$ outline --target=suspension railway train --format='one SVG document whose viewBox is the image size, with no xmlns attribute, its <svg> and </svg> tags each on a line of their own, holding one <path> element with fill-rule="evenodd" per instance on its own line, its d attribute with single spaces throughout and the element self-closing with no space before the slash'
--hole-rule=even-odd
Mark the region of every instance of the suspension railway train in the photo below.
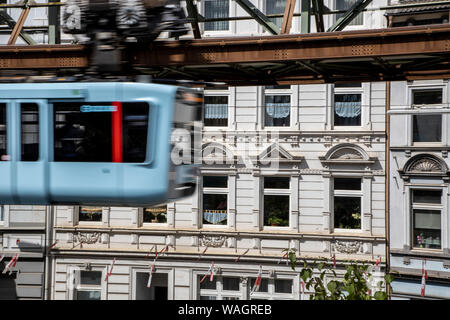
<svg viewBox="0 0 450 320">
<path fill-rule="evenodd" d="M 190 135 L 201 125 L 203 93 L 194 89 L 161 84 L 116 82 L 64 82 L 60 83 L 16 83 L 0 84 L 0 204 L 49 204 L 128 206 L 150 206 L 167 202 L 192 194 L 195 188 L 196 166 L 190 161 L 172 161 L 171 156 L 174 146 L 173 131 L 183 130 Z M 189 152 L 194 153 L 193 141 L 191 145 Z"/>
</svg>

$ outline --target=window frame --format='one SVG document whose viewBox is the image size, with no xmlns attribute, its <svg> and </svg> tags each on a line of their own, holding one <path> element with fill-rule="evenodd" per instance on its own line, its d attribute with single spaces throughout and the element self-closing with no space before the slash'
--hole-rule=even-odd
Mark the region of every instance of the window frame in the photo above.
<svg viewBox="0 0 450 320">
<path fill-rule="evenodd" d="M 273 176 L 262 176 L 261 182 L 262 194 L 261 226 L 263 231 L 268 230 L 285 230 L 291 228 L 292 221 L 291 217 L 292 213 L 292 205 L 291 203 L 292 199 L 291 195 L 292 191 L 292 176 L 278 176 L 289 179 L 289 188 L 285 189 L 267 188 L 267 190 L 264 186 L 264 178 Z M 264 222 L 265 211 L 264 204 L 264 199 L 266 195 L 279 196 L 288 196 L 289 198 L 288 203 L 289 201 L 288 222 L 288 226 L 275 226 L 265 225 Z"/>
<path fill-rule="evenodd" d="M 360 233 L 364 231 L 364 218 L 363 220 L 364 214 L 364 181 L 362 176 L 333 176 L 332 183 L 332 195 L 330 201 L 331 201 L 330 206 L 332 209 L 331 229 L 336 233 Z M 360 198 L 360 228 L 356 229 L 344 228 L 335 228 L 335 209 L 334 205 L 335 201 L 335 197 L 345 197 Z M 350 190 L 340 189 L 336 190 L 334 186 L 335 184 L 335 180 L 340 178 L 347 178 L 360 179 L 361 183 L 361 190 Z"/>
<path fill-rule="evenodd" d="M 361 83 L 361 87 L 336 87 L 333 85 L 332 95 L 331 118 L 331 123 L 333 130 L 340 130 L 344 131 L 355 130 L 360 130 L 365 129 L 366 125 L 365 124 L 365 116 L 366 110 L 365 112 L 364 106 L 366 101 L 364 91 L 365 93 L 364 83 Z M 361 98 L 360 125 L 351 126 L 337 125 L 335 123 L 335 95 L 344 95 L 346 94 L 360 94 Z"/>
<path fill-rule="evenodd" d="M 151 227 L 155 226 L 155 227 L 159 226 L 163 227 L 167 227 L 169 223 L 169 216 L 168 211 L 169 213 L 169 207 L 167 203 L 166 206 L 166 222 L 158 223 L 160 222 L 144 222 L 144 219 L 145 209 L 151 207 L 143 207 L 138 209 L 142 210 L 142 221 L 140 225 L 143 227 Z"/>
<path fill-rule="evenodd" d="M 427 187 L 421 186 L 415 186 L 413 185 L 408 188 L 409 194 L 409 204 L 408 202 L 410 225 L 409 229 L 410 235 L 410 246 L 411 250 L 442 252 L 446 246 L 444 242 L 444 233 L 445 221 L 444 217 L 445 209 L 445 197 L 446 193 L 444 187 L 428 186 Z M 436 211 L 440 211 L 440 248 L 422 248 L 414 246 L 414 228 L 415 230 L 414 221 L 414 209 L 431 210 Z M 413 194 L 414 190 L 439 191 L 441 192 L 440 204 L 424 203 L 414 203 Z"/>
<path fill-rule="evenodd" d="M 42 104 L 42 100 L 18 100 L 16 101 L 20 116 L 20 162 L 30 162 L 35 163 L 42 159 L 41 146 L 41 140 L 42 132 L 41 134 L 42 127 L 41 114 Z M 23 145 L 24 130 L 23 132 L 24 123 L 22 118 L 23 114 L 23 109 L 24 105 L 34 105 L 37 109 L 37 125 L 38 129 L 37 134 L 37 143 L 38 147 L 37 152 L 37 160 L 23 160 L 23 149 L 24 143 Z"/>
<path fill-rule="evenodd" d="M 96 226 L 103 225 L 104 223 L 105 218 L 108 216 L 105 211 L 109 212 L 110 208 L 108 207 L 87 206 L 86 206 L 82 205 L 81 206 L 77 206 L 74 211 L 75 216 L 74 219 L 74 223 L 75 225 L 84 226 Z M 100 208 L 102 209 L 101 216 L 101 220 L 99 221 L 80 221 L 81 207 L 91 207 Z"/>
<path fill-rule="evenodd" d="M 203 36 L 207 37 L 222 36 L 232 33 L 235 28 L 235 25 L 233 28 L 234 21 L 228 21 L 228 29 L 224 30 L 206 30 L 205 27 L 205 23 L 201 23 L 201 30 L 203 34 Z M 205 5 L 208 0 L 204 0 L 199 4 L 202 8 L 198 11 L 201 11 L 204 17 L 206 18 L 206 10 Z M 235 4 L 231 1 L 229 1 L 229 8 L 228 17 L 232 17 L 233 16 L 233 12 L 234 10 L 232 9 Z"/>
<path fill-rule="evenodd" d="M 106 267 L 95 266 L 88 270 L 84 269 L 80 266 L 72 266 L 68 268 L 67 286 L 68 288 L 68 300 L 77 300 L 76 295 L 77 291 L 88 291 L 99 290 L 101 294 L 100 296 L 100 300 L 107 300 L 107 284 L 104 280 L 106 273 Z M 81 271 L 94 272 L 101 272 L 100 285 L 81 285 Z"/>
<path fill-rule="evenodd" d="M 230 179 L 229 175 L 221 174 L 203 174 L 200 179 L 201 193 L 200 209 L 200 222 L 201 228 L 230 228 Z M 216 224 L 218 225 L 210 224 L 205 224 L 203 221 L 203 213 L 204 209 L 203 205 L 204 195 L 207 194 L 225 194 L 227 197 L 227 224 Z M 227 178 L 227 188 L 203 187 L 203 176 L 218 176 Z"/>
<path fill-rule="evenodd" d="M 350 24 L 345 27 L 344 30 L 354 30 L 365 29 L 366 27 L 366 22 L 371 19 L 367 19 L 365 12 L 360 12 L 362 13 L 358 14 L 362 16 L 362 24 L 354 25 L 352 25 Z M 334 24 L 339 20 L 338 15 L 339 14 L 336 14 L 332 16 L 332 24 Z M 338 8 L 337 2 L 340 0 L 334 0 L 333 2 L 333 6 L 334 10 L 338 11 L 337 6 Z M 356 3 L 357 0 L 355 0 Z"/>
<path fill-rule="evenodd" d="M 173 300 L 174 296 L 173 287 L 174 287 L 173 283 L 174 279 L 174 269 L 166 267 L 155 266 L 155 273 L 163 273 L 167 275 L 167 300 Z M 135 267 L 131 266 L 131 281 L 130 285 L 131 299 L 136 301 L 137 277 L 137 273 L 149 273 L 150 269 L 149 268 L 145 269 L 141 267 Z"/>
<path fill-rule="evenodd" d="M 262 88 L 262 108 L 261 125 L 263 129 L 270 130 L 288 131 L 292 129 L 294 125 L 293 106 L 297 104 L 294 103 L 294 90 L 292 84 L 289 89 L 266 89 L 265 85 Z M 289 125 L 287 126 L 266 126 L 266 96 L 289 96 L 290 100 Z"/>
<path fill-rule="evenodd" d="M 227 99 L 227 124 L 224 126 L 213 126 L 205 125 L 205 121 L 204 114 L 203 115 L 203 120 L 202 118 L 203 125 L 203 129 L 206 131 L 210 131 L 224 129 L 228 129 L 230 125 L 230 104 L 231 96 L 229 90 L 217 90 L 213 92 L 205 92 L 204 96 L 204 100 L 206 100 L 206 97 L 226 97 Z"/>
</svg>

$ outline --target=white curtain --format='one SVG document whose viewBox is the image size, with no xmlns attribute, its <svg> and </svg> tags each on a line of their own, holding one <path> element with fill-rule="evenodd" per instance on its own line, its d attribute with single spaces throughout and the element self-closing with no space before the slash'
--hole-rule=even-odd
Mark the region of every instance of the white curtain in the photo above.
<svg viewBox="0 0 450 320">
<path fill-rule="evenodd" d="M 229 17 L 229 0 L 205 0 L 205 18 L 224 18 Z M 229 30 L 229 21 L 218 21 L 216 22 L 205 22 L 205 30 L 210 31 L 214 31 Z"/>
<path fill-rule="evenodd" d="M 205 104 L 205 113 L 204 118 L 207 119 L 227 119 L 228 117 L 228 104 Z"/>
</svg>

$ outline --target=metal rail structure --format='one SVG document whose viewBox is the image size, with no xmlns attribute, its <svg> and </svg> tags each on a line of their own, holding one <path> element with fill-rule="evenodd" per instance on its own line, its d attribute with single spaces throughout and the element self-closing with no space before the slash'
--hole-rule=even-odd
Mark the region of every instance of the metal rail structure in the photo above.
<svg viewBox="0 0 450 320">
<path fill-rule="evenodd" d="M 232 86 L 252 85 L 326 83 L 340 82 L 439 79 L 450 79 L 450 24 L 349 31 L 341 31 L 356 15 L 365 10 L 370 0 L 359 0 L 347 11 L 331 11 L 323 5 L 323 0 L 302 1 L 302 12 L 296 15 L 293 10 L 296 0 L 287 0 L 284 15 L 264 15 L 247 0 L 234 0 L 249 13 L 249 17 L 237 17 L 206 19 L 199 14 L 192 0 L 185 0 L 189 19 L 195 39 L 156 41 L 149 43 L 128 43 L 121 50 L 122 75 L 147 74 L 156 79 L 178 79 L 211 82 L 224 82 Z M 26 13 L 16 24 L 9 45 L 0 46 L 0 75 L 20 75 L 32 70 L 36 73 L 74 74 L 86 71 L 90 66 L 92 50 L 86 45 L 41 45 L 15 46 L 13 37 L 26 34 L 23 28 Z M 273 35 L 269 36 L 200 39 L 199 22 L 254 19 Z M 343 13 L 342 17 L 324 33 L 323 15 Z M 302 15 L 301 34 L 288 34 L 293 17 Z M 47 5 L 60 8 L 61 2 L 41 4 L 29 4 L 21 7 L 23 11 L 38 5 Z M 269 18 L 283 17 L 282 28 L 278 30 Z M 315 16 L 318 33 L 310 33 L 310 17 Z M 0 5 L 0 9 L 4 7 L 20 7 L 20 5 Z M 403 7 L 404 6 L 388 6 L 380 9 Z M 412 4 L 406 6 L 419 6 L 422 4 Z"/>
</svg>

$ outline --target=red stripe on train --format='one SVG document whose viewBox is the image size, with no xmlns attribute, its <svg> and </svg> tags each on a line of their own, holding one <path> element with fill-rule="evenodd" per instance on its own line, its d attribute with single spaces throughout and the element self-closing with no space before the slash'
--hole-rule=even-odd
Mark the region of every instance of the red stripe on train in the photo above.
<svg viewBox="0 0 450 320">
<path fill-rule="evenodd" d="M 114 102 L 111 104 L 117 108 L 112 114 L 112 161 L 118 163 L 123 162 L 123 136 L 122 131 L 123 133 L 122 122 L 122 102 Z"/>
</svg>

